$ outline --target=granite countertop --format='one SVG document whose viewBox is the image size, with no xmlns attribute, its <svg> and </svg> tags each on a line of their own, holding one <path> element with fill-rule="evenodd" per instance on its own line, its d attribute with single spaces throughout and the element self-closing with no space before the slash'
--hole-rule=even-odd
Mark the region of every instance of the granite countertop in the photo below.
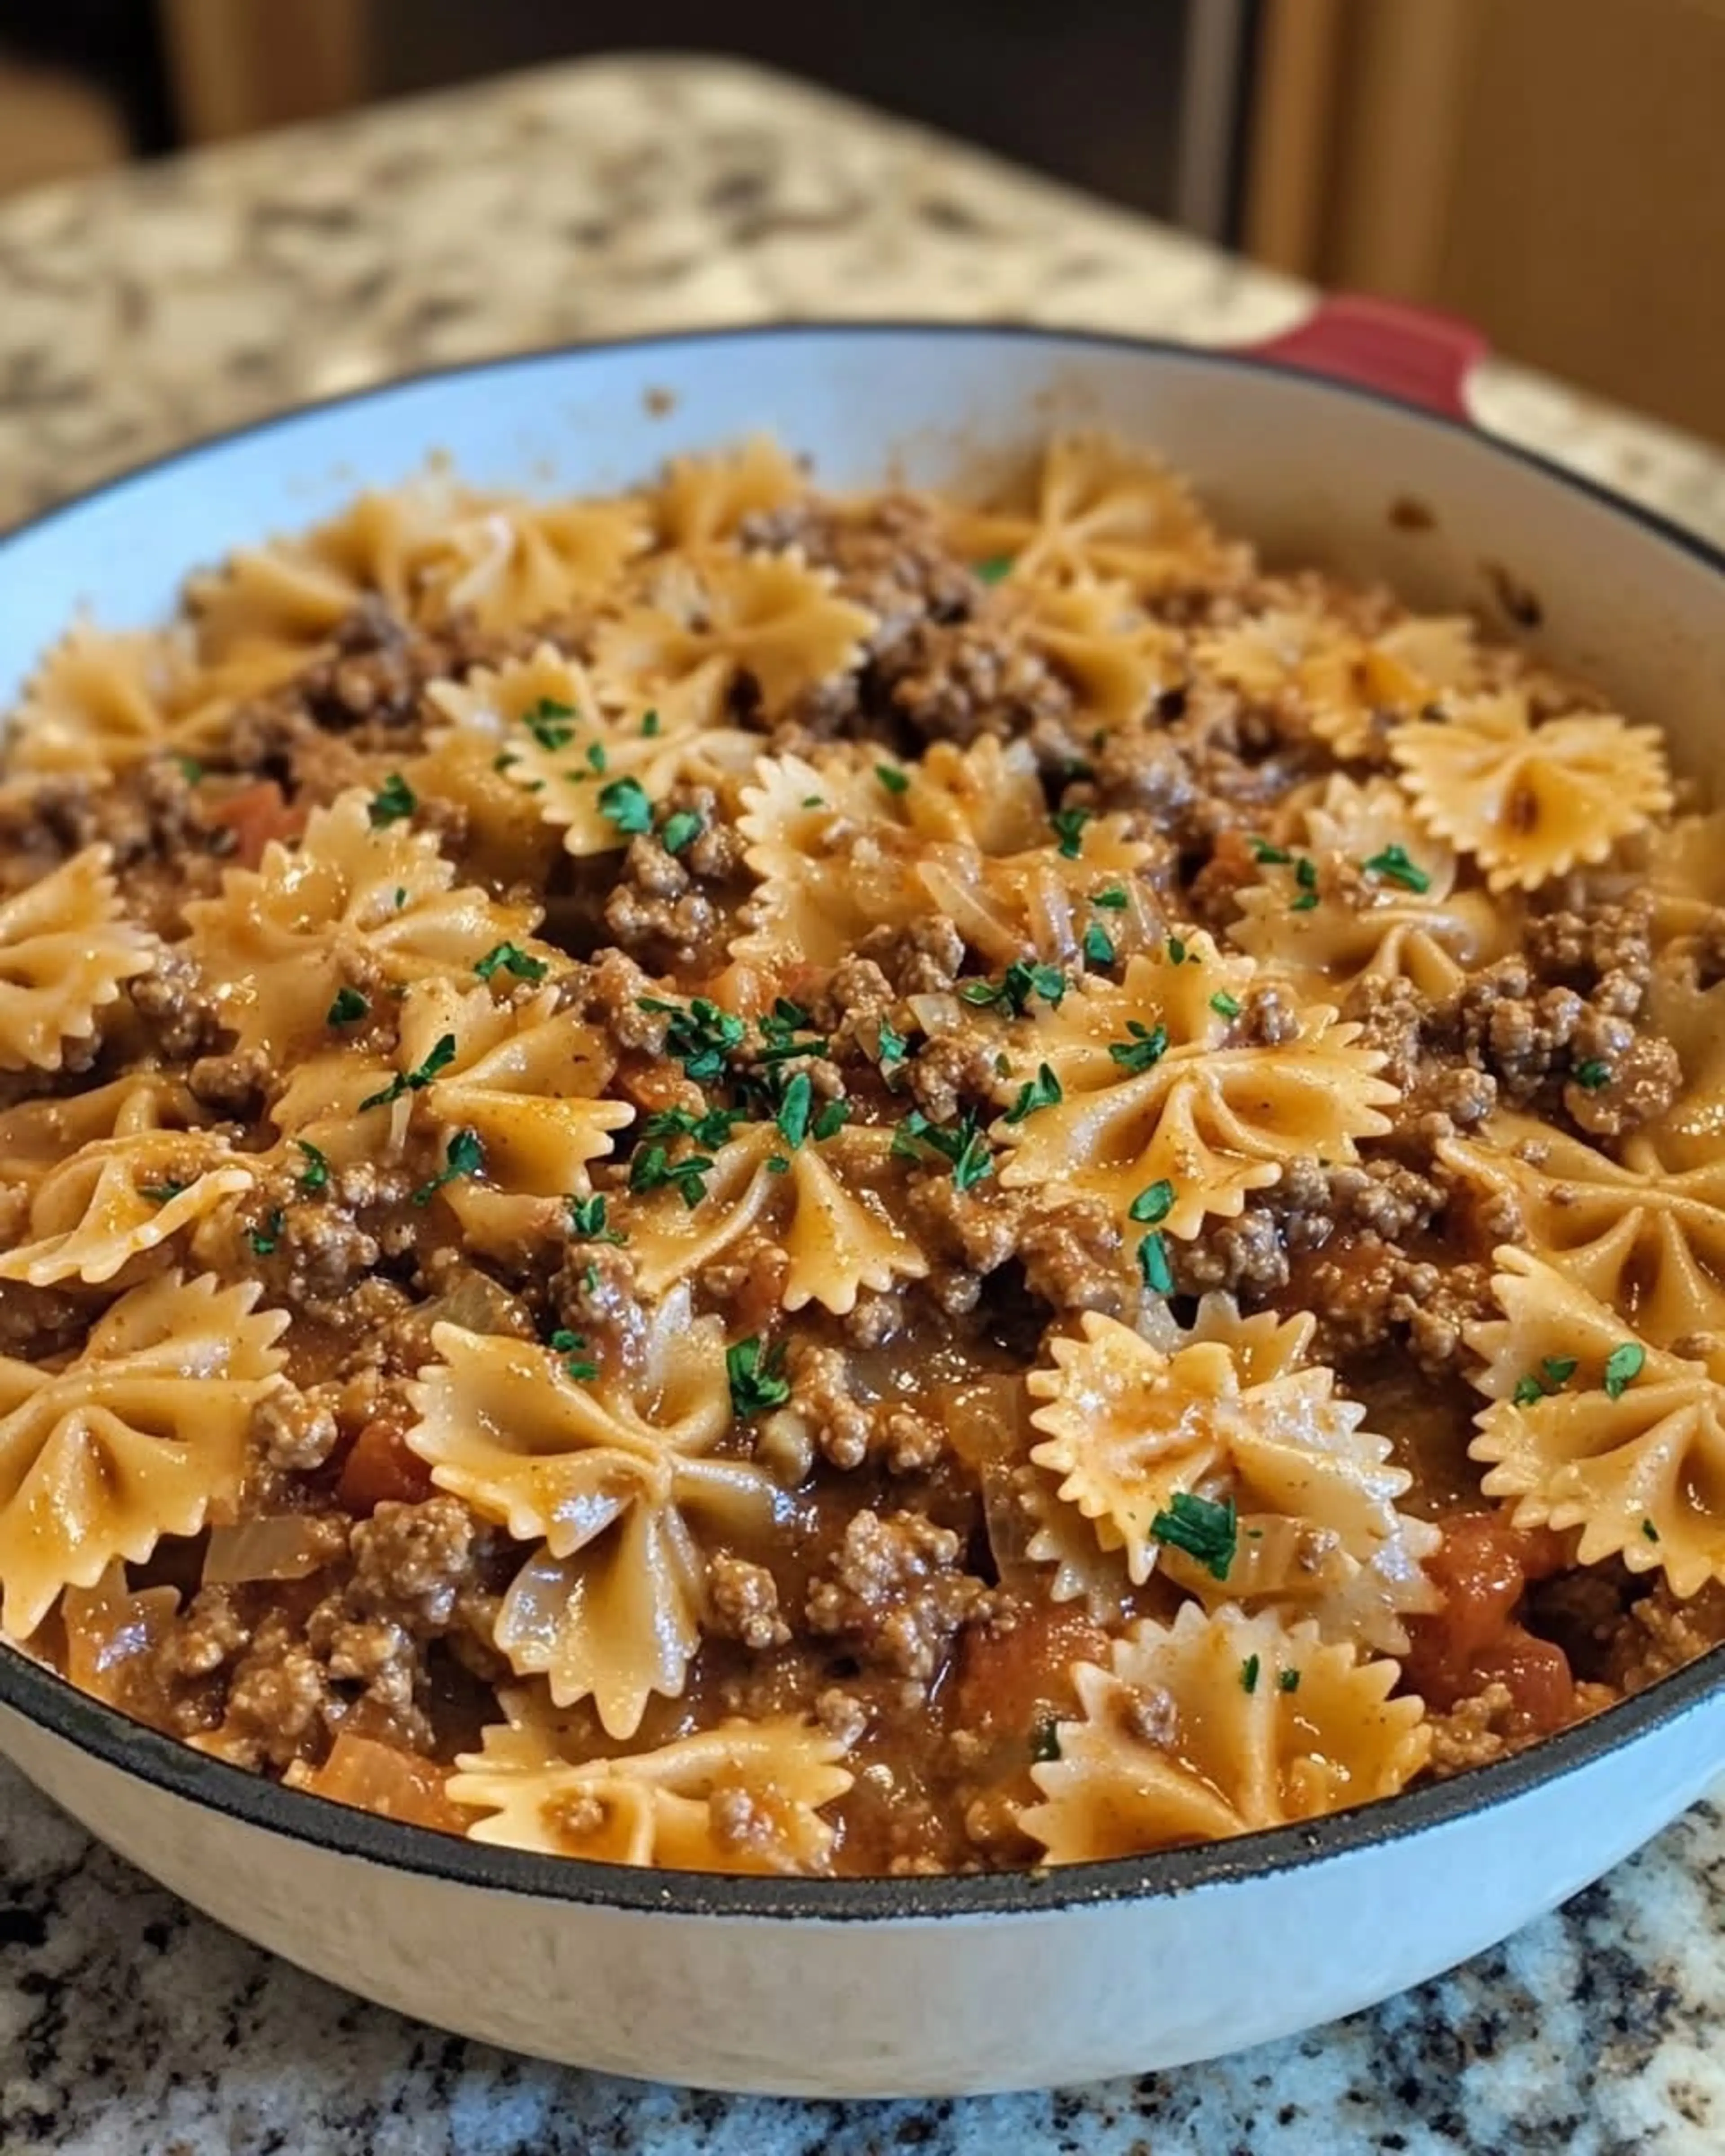
<svg viewBox="0 0 1725 2156">
<path fill-rule="evenodd" d="M 793 316 L 1015 317 L 1225 342 L 1265 335 L 1299 315 L 1301 288 L 973 152 L 730 62 L 624 60 L 581 64 L 0 204 L 0 524 L 186 439 L 280 406 L 427 365 L 564 339 Z M 1357 2151 L 1695 2156 L 1725 2147 L 1725 2070 L 1712 2037 L 1725 2010 L 1725 1819 L 1704 1804 L 1599 1887 L 1446 1978 L 1327 2030 L 1185 2072 L 1045 2096 L 846 2107 L 719 2098 L 557 2071 L 435 2033 L 354 2000 L 224 1934 L 98 1848 L 0 1764 L 0 2150 L 132 2155 L 597 2156 L 650 2145 L 665 2156 L 863 2156 L 903 2148 L 946 2156 L 1035 2148 L 1106 2156 L 1337 2156 Z M 1476 383 L 1481 419 L 1725 541 L 1725 465 L 1686 440 L 1494 361 Z"/>
</svg>

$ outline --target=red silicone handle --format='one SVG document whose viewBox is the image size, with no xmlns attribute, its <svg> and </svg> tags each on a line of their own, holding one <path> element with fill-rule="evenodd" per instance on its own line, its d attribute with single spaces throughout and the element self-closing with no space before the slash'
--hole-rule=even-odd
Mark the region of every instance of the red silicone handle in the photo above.
<svg viewBox="0 0 1725 2156">
<path fill-rule="evenodd" d="M 1481 331 L 1459 318 L 1367 295 L 1345 294 L 1324 297 L 1312 314 L 1287 331 L 1243 348 L 1248 355 L 1341 381 L 1360 384 L 1441 415 L 1465 420 L 1471 418 L 1466 393 L 1469 376 L 1490 348 Z"/>
</svg>

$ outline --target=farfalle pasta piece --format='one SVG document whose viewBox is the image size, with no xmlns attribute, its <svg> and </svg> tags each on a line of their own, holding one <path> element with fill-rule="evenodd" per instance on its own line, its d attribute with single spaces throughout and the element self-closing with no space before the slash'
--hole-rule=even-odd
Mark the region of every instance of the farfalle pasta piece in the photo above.
<svg viewBox="0 0 1725 2156">
<path fill-rule="evenodd" d="M 698 1201 L 691 1208 L 675 1189 L 666 1188 L 630 1209 L 630 1248 L 639 1285 L 654 1296 L 688 1279 L 751 1230 L 768 1230 L 784 1261 L 778 1300 L 791 1312 L 815 1302 L 841 1317 L 852 1311 L 863 1288 L 885 1293 L 898 1281 L 927 1277 L 930 1261 L 899 1223 L 887 1194 L 904 1173 L 891 1154 L 891 1132 L 853 1124 L 822 1141 L 809 1134 L 793 1149 L 774 1123 L 747 1127 L 718 1149 Z"/>
<path fill-rule="evenodd" d="M 794 460 L 772 439 L 757 435 L 731 451 L 670 459 L 652 501 L 655 521 L 665 547 L 691 553 L 737 538 L 740 526 L 749 518 L 788 506 L 803 493 L 806 483 Z"/>
<path fill-rule="evenodd" d="M 1089 1520 L 1101 1548 L 1122 1552 L 1132 1584 L 1141 1586 L 1158 1567 L 1193 1594 L 1314 1618 L 1325 1636 L 1360 1640 L 1391 1650 L 1405 1647 L 1404 1614 L 1438 1606 L 1420 1567 L 1438 1545 L 1437 1530 L 1397 1512 L 1394 1502 L 1411 1487 L 1411 1474 L 1391 1465 L 1391 1442 L 1363 1428 L 1365 1409 L 1337 1394 L 1333 1370 L 1293 1364 L 1301 1337 L 1273 1324 L 1235 1348 L 1220 1337 L 1194 1339 L 1168 1353 L 1114 1318 L 1087 1312 L 1079 1337 L 1055 1336 L 1050 1343 L 1055 1367 L 1029 1373 L 1033 1425 L 1043 1435 L 1029 1458 L 1059 1481 L 1058 1496 Z M 1184 1497 L 1230 1509 L 1238 1526 L 1228 1547 L 1202 1564 L 1163 1530 Z M 1248 1378 L 1240 1366 L 1250 1358 L 1276 1374 Z M 1203 1330 L 1227 1333 L 1213 1312 Z"/>
<path fill-rule="evenodd" d="M 479 1753 L 460 1755 L 446 1792 L 454 1803 L 482 1814 L 469 1828 L 470 1840 L 570 1857 L 656 1868 L 744 1874 L 817 1875 L 829 1871 L 837 1835 L 821 1810 L 848 1793 L 855 1778 L 841 1763 L 845 1747 L 814 1725 L 782 1715 L 756 1722 L 730 1720 L 644 1753 L 572 1763 L 562 1757 L 537 1721 L 520 1719 L 485 1729 Z"/>
<path fill-rule="evenodd" d="M 10 1280 L 39 1287 L 76 1279 L 96 1286 L 115 1279 L 131 1260 L 162 1245 L 253 1186 L 254 1171 L 218 1132 L 148 1127 L 90 1142 L 42 1176 L 31 1194 L 23 1239 L 0 1255 L 0 1281 Z"/>
<path fill-rule="evenodd" d="M 1025 588 L 1015 617 L 1025 642 L 1074 692 L 1076 726 L 1119 729 L 1143 718 L 1159 694 L 1184 679 L 1184 644 L 1178 633 L 1146 617 L 1128 586 L 1117 583 L 1081 582 L 1062 588 L 1038 584 Z"/>
<path fill-rule="evenodd" d="M 165 1072 L 146 1070 L 125 1075 L 101 1086 L 74 1094 L 23 1101 L 0 1112 L 0 1183 L 22 1184 L 33 1189 L 45 1176 L 84 1148 L 99 1141 L 130 1138 L 150 1132 L 196 1129 L 210 1120 L 183 1081 Z"/>
<path fill-rule="evenodd" d="M 162 1537 L 189 1535 L 210 1520 L 232 1519 L 244 1470 L 246 1435 L 255 1405 L 275 1384 L 284 1358 L 275 1344 L 288 1321 L 285 1313 L 256 1311 L 257 1283 L 221 1288 L 212 1276 L 187 1281 L 167 1273 L 122 1296 L 97 1322 L 78 1355 L 59 1368 L 0 1357 L 0 1621 L 13 1639 L 28 1638 L 65 1586 L 93 1588 L 116 1559 L 142 1563 Z"/>
<path fill-rule="evenodd" d="M 1133 957 L 1119 986 L 1093 979 L 1025 1026 L 1025 1044 L 1060 1080 L 1064 1098 L 1016 1123 L 997 1122 L 991 1135 L 1011 1149 L 999 1172 L 1004 1186 L 1100 1197 L 1122 1214 L 1153 1184 L 1171 1185 L 1163 1227 L 1179 1239 L 1195 1235 L 1206 1215 L 1238 1216 L 1250 1192 L 1275 1185 L 1289 1160 L 1307 1155 L 1351 1162 L 1359 1139 L 1384 1135 L 1391 1126 L 1381 1111 L 1399 1096 L 1379 1075 L 1383 1055 L 1358 1045 L 1358 1029 L 1320 1004 L 1301 1007 L 1291 1037 L 1267 1045 L 1227 1045 L 1235 1012 L 1255 978 L 1250 961 L 1222 957 L 1206 934 L 1181 942 L 1182 957 Z"/>
<path fill-rule="evenodd" d="M 559 1707 L 591 1697 L 608 1736 L 632 1737 L 653 1693 L 678 1697 L 700 1640 L 707 1597 L 700 1535 L 757 1543 L 773 1527 L 779 1496 L 769 1476 L 749 1460 L 718 1451 L 732 1423 L 722 1327 L 713 1318 L 693 1321 L 685 1292 L 659 1306 L 643 1366 L 614 1379 L 578 1380 L 566 1373 L 560 1356 L 516 1339 L 484 1336 L 445 1322 L 433 1328 L 439 1362 L 426 1368 L 411 1390 L 418 1416 L 407 1443 L 431 1467 L 433 1481 L 536 1548 L 506 1596 L 495 1630 L 495 1643 L 519 1674 L 544 1675 Z"/>
<path fill-rule="evenodd" d="M 834 965 L 872 927 L 911 921 L 927 904 L 911 873 L 917 848 L 891 808 L 892 793 L 876 772 L 850 758 L 834 757 L 819 767 L 798 756 L 760 759 L 753 784 L 743 787 L 738 829 L 745 842 L 745 863 L 758 881 L 730 947 L 733 957 L 771 967 L 791 957 L 819 965 Z"/>
<path fill-rule="evenodd" d="M 190 662 L 182 641 L 169 634 L 108 634 L 81 622 L 49 653 L 29 683 L 7 733 L 8 762 L 20 773 L 117 773 L 151 756 L 183 745 L 178 715 L 189 686 Z"/>
<path fill-rule="evenodd" d="M 1603 861 L 1615 844 L 1671 808 L 1673 798 L 1661 737 L 1655 728 L 1630 726 L 1612 714 L 1580 711 L 1533 725 L 1525 696 L 1514 692 L 1454 701 L 1441 718 L 1420 719 L 1396 730 L 1389 746 L 1426 828 L 1478 861 L 1492 891 L 1532 890 L 1572 869 Z"/>
<path fill-rule="evenodd" d="M 701 724 L 696 715 L 670 702 L 649 709 L 638 700 L 625 716 L 606 704 L 584 665 L 545 643 L 526 660 L 509 662 L 497 670 L 475 669 L 462 682 L 434 682 L 427 695 L 499 779 L 509 784 L 544 823 L 559 830 L 564 850 L 578 858 L 620 850 L 640 823 L 625 809 L 619 792 L 637 790 L 654 805 L 696 764 L 744 771 L 760 749 L 759 737 L 735 729 Z"/>
<path fill-rule="evenodd" d="M 1272 608 L 1235 627 L 1199 639 L 1194 653 L 1200 668 L 1260 703 L 1289 699 L 1313 735 L 1341 757 L 1366 757 L 1396 724 L 1477 685 L 1479 670 L 1472 623 L 1467 617 L 1412 617 L 1369 639 L 1325 615 L 1289 608 Z"/>
<path fill-rule="evenodd" d="M 1502 952 L 1514 929 L 1509 901 L 1479 889 L 1457 890 L 1458 862 L 1451 847 L 1417 824 L 1407 798 L 1393 782 L 1376 778 L 1362 784 L 1340 776 L 1330 779 L 1322 798 L 1297 813 L 1286 844 L 1260 848 L 1259 880 L 1238 893 L 1243 916 L 1229 930 L 1230 939 L 1267 968 L 1286 974 L 1305 988 L 1340 994 L 1362 978 L 1406 978 L 1433 1001 L 1455 993 L 1466 975 Z"/>
<path fill-rule="evenodd" d="M 1224 543 L 1184 484 L 1156 458 L 1101 435 L 1081 433 L 1056 437 L 1046 449 L 1034 479 L 1018 497 L 988 511 L 956 510 L 949 516 L 948 543 L 976 562 L 1009 562 L 1012 581 L 1121 580 L 1145 597 L 1218 578 L 1242 566 L 1245 551 Z"/>
<path fill-rule="evenodd" d="M 1474 1138 L 1455 1135 L 1438 1142 L 1438 1158 L 1483 1199 L 1495 1201 L 1494 1225 L 1661 1346 L 1701 1332 L 1725 1337 L 1725 1156 L 1681 1172 L 1665 1164 L 1655 1138 L 1644 1130 L 1623 1139 L 1617 1159 L 1530 1117 L 1501 1112 Z"/>
<path fill-rule="evenodd" d="M 480 1165 L 441 1184 L 434 1196 L 454 1212 L 470 1245 L 508 1255 L 534 1234 L 562 1229 L 567 1199 L 589 1190 L 588 1166 L 613 1151 L 613 1135 L 634 1120 L 629 1103 L 601 1097 L 615 1064 L 603 1035 L 560 1004 L 559 990 L 549 985 L 526 1000 L 499 1004 L 485 987 L 463 991 L 450 981 L 429 981 L 409 991 L 403 1007 L 397 1064 L 403 1072 L 423 1069 L 445 1037 L 455 1045 L 420 1098 L 423 1115 L 437 1127 L 439 1157 L 444 1158 L 460 1132 L 478 1139 Z"/>
<path fill-rule="evenodd" d="M 1149 844 L 1129 836 L 1127 818 L 1111 814 L 1084 821 L 1074 844 L 1042 844 L 1023 852 L 993 856 L 972 847 L 937 844 L 925 847 L 916 865 L 916 880 L 926 896 L 921 913 L 932 909 L 951 919 L 965 941 L 992 968 L 1028 957 L 1066 966 L 1077 961 L 1101 894 L 1127 893 L 1127 907 L 1109 921 L 1107 933 L 1117 949 L 1148 938 L 1153 919 L 1137 875 L 1153 857 Z"/>
<path fill-rule="evenodd" d="M 1144 1621 L 1111 1647 L 1109 1669 L 1079 1663 L 1073 1671 L 1083 1718 L 1056 1724 L 1059 1756 L 1030 1768 L 1043 1799 L 1019 1811 L 1019 1824 L 1056 1864 L 1106 1860 L 1252 1832 L 1395 1794 L 1422 1769 L 1430 1753 L 1431 1732 L 1419 1698 L 1389 1697 L 1400 1673 L 1393 1660 L 1357 1658 L 1352 1647 L 1320 1643 L 1315 1629 L 1224 1608 L 1208 1615 L 1189 1604 L 1169 1627 Z"/>
<path fill-rule="evenodd" d="M 30 886 L 0 901 L 0 1070 L 59 1070 L 68 1043 L 90 1040 L 96 1029 L 98 1013 L 118 998 L 123 982 L 152 970 L 154 939 L 125 918 L 111 873 L 111 850 L 103 844 L 90 845 Z"/>
<path fill-rule="evenodd" d="M 1707 930 L 1719 907 L 1725 906 L 1725 810 L 1680 817 L 1648 851 L 1647 881 L 1654 896 L 1654 936 L 1660 945 L 1684 942 Z"/>
<path fill-rule="evenodd" d="M 608 589 L 627 562 L 649 544 L 649 531 L 641 506 L 626 498 L 609 501 L 533 501 L 481 498 L 469 502 L 426 548 L 418 570 L 420 613 L 432 618 L 465 616 L 490 632 L 533 627 L 593 602 Z"/>
<path fill-rule="evenodd" d="M 1612 1308 L 1544 1260 L 1509 1246 L 1498 1250 L 1492 1290 L 1503 1317 L 1471 1327 L 1468 1341 L 1484 1364 L 1472 1380 L 1492 1403 L 1481 1413 L 1471 1455 L 1489 1468 L 1481 1486 L 1486 1496 L 1509 1501 L 1516 1526 L 1579 1531 L 1575 1561 L 1584 1567 L 1618 1557 L 1631 1573 L 1662 1568 L 1675 1594 L 1692 1597 L 1710 1579 L 1725 1579 L 1725 1342 L 1709 1342 L 1705 1359 L 1692 1359 L 1655 1345 Z"/>
<path fill-rule="evenodd" d="M 222 1016 L 244 1048 L 261 1048 L 280 1059 L 320 1032 L 337 990 L 357 977 L 405 984 L 426 975 L 470 976 L 475 965 L 503 942 L 528 947 L 539 909 L 499 902 L 477 886 L 455 884 L 455 868 L 440 855 L 434 834 L 415 832 L 398 820 L 376 825 L 366 793 L 357 788 L 311 814 L 301 843 L 267 844 L 259 870 L 227 871 L 220 896 L 187 905 L 193 951 Z"/>
<path fill-rule="evenodd" d="M 670 697 L 716 725 L 734 688 L 745 682 L 767 717 L 777 716 L 802 691 L 855 670 L 876 622 L 867 611 L 835 595 L 832 574 L 811 568 L 793 552 L 774 555 L 706 556 L 697 567 L 682 562 L 661 574 L 652 602 L 631 608 L 598 630 L 594 644 L 595 674 L 614 696 Z"/>
</svg>

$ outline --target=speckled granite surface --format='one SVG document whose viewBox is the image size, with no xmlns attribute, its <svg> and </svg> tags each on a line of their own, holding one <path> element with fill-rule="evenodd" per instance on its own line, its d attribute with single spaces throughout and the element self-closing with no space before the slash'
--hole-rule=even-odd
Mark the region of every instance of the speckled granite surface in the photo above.
<svg viewBox="0 0 1725 2156">
<path fill-rule="evenodd" d="M 1262 335 L 1299 313 L 1299 290 L 974 155 L 729 64 L 614 61 L 567 69 L 0 205 L 0 523 L 197 433 L 419 366 L 568 338 L 795 315 L 1013 316 L 1218 341 Z M 1059 2150 L 1074 2156 L 1353 2156 L 1353 2153 L 1701 2156 L 1725 2148 L 1725 1819 L 1703 1805 L 1601 1887 L 1445 1979 L 1313 2035 L 1183 2074 L 1037 2097 L 847 2107 L 726 2100 L 562 2072 L 441 2036 L 349 1999 L 220 1933 L 97 1848 L 0 1765 L 0 2149 L 101 2156 L 601 2156 L 649 2147 L 665 2156 L 870 2156 Z M 1685 441 L 1496 363 L 1476 386 L 1481 418 L 1725 540 L 1725 466 Z"/>
</svg>

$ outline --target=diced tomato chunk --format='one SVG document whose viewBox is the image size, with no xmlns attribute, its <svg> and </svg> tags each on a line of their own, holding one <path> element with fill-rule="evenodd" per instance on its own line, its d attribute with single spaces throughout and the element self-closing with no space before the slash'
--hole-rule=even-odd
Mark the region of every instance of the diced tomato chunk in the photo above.
<svg viewBox="0 0 1725 2156">
<path fill-rule="evenodd" d="M 428 1466 L 408 1449 L 403 1432 L 393 1423 L 379 1419 L 367 1424 L 360 1432 L 344 1460 L 336 1489 L 341 1504 L 355 1514 L 367 1515 L 384 1502 L 422 1502 L 434 1494 Z"/>
<path fill-rule="evenodd" d="M 1575 1717 L 1574 1685 L 1567 1659 L 1559 1647 L 1530 1633 L 1517 1617 L 1528 1583 L 1562 1568 L 1564 1555 L 1560 1538 L 1545 1531 L 1517 1531 L 1502 1513 L 1454 1513 L 1441 1522 L 1443 1541 L 1426 1569 L 1445 1599 L 1441 1612 L 1410 1620 L 1411 1650 L 1406 1659 L 1407 1678 L 1435 1712 L 1445 1712 L 1492 1681 L 1504 1682 L 1515 1701 L 1516 1733 L 1531 1735 L 1563 1727 Z"/>
<path fill-rule="evenodd" d="M 1070 1672 L 1072 1664 L 1082 1661 L 1107 1665 L 1107 1639 L 1078 1604 L 1024 1608 L 1011 1630 L 996 1633 L 982 1627 L 966 1633 L 960 1650 L 955 1709 L 960 1726 L 1024 1740 L 1051 1716 L 1070 1716 L 1076 1707 Z"/>
<path fill-rule="evenodd" d="M 270 841 L 293 838 L 303 833 L 308 814 L 305 807 L 288 804 L 277 782 L 267 779 L 244 788 L 205 809 L 207 823 L 234 831 L 236 841 L 234 859 L 242 866 L 256 869 Z"/>
</svg>

